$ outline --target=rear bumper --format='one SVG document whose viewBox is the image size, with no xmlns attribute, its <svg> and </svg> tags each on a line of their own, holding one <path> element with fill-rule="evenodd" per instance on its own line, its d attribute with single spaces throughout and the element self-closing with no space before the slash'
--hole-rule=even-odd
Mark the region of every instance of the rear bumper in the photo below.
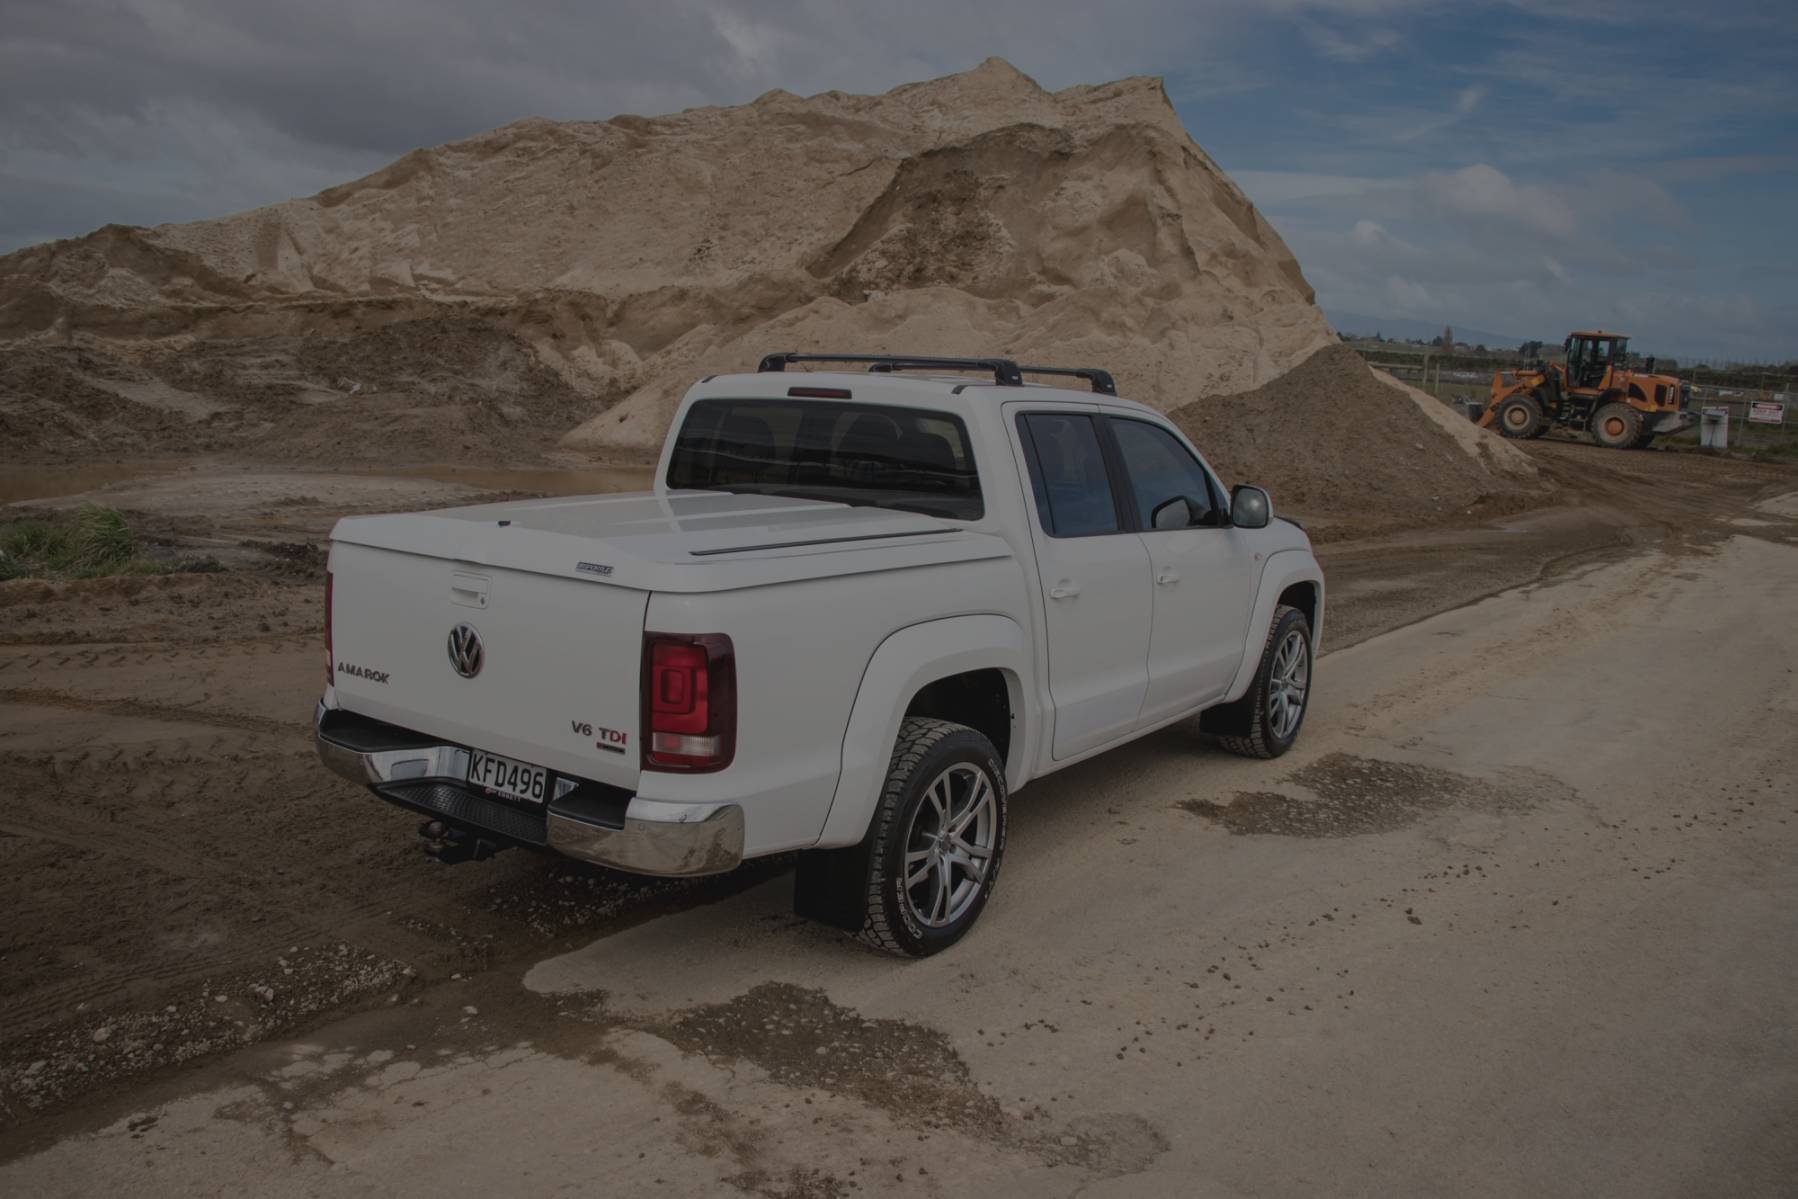
<svg viewBox="0 0 1798 1199">
<path fill-rule="evenodd" d="M 721 873 L 735 868 L 743 860 L 744 824 L 742 807 L 735 804 L 685 804 L 645 800 L 616 789 L 585 782 L 565 796 L 536 809 L 499 800 L 466 783 L 469 749 L 370 721 L 330 728 L 333 710 L 320 703 L 315 716 L 315 741 L 320 760 L 336 774 L 369 787 L 380 799 L 507 842 L 536 846 L 573 858 L 635 873 L 660 876 L 688 876 Z"/>
</svg>

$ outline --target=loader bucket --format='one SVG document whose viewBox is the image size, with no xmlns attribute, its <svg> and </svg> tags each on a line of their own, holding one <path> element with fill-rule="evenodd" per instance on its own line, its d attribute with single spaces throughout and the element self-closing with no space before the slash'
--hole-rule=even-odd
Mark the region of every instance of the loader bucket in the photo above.
<svg viewBox="0 0 1798 1199">
<path fill-rule="evenodd" d="M 1482 405 L 1475 401 L 1469 403 L 1469 416 L 1482 428 L 1491 427 L 1497 409 L 1500 403 L 1511 394 L 1521 389 L 1521 385 L 1516 383 L 1506 384 L 1501 371 L 1494 371 L 1488 400 Z"/>
</svg>

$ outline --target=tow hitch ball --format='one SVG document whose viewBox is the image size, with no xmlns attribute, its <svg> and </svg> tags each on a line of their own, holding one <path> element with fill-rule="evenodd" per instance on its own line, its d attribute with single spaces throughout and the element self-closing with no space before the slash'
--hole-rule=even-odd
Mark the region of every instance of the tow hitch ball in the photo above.
<svg viewBox="0 0 1798 1199">
<path fill-rule="evenodd" d="M 485 861 L 505 847 L 477 836 L 464 829 L 431 819 L 419 825 L 417 832 L 427 842 L 424 852 L 446 866 L 471 861 Z"/>
</svg>

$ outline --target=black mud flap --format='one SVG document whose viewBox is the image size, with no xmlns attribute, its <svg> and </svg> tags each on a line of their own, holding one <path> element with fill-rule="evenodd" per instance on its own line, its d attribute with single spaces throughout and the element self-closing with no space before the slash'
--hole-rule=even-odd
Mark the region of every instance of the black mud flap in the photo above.
<svg viewBox="0 0 1798 1199">
<path fill-rule="evenodd" d="M 860 933 L 865 926 L 872 837 L 859 844 L 840 849 L 802 851 L 799 856 L 795 877 L 794 911 L 799 916 L 852 933 Z"/>
<path fill-rule="evenodd" d="M 1252 714 L 1245 698 L 1205 709 L 1200 715 L 1200 731 L 1206 734 L 1220 736 L 1248 736 L 1251 730 Z M 1253 683 L 1249 691 L 1253 693 Z"/>
</svg>

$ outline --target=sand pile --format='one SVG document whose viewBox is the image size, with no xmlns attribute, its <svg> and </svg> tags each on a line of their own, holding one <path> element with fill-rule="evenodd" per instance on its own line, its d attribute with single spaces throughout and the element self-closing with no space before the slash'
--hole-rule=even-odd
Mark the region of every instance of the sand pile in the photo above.
<svg viewBox="0 0 1798 1199">
<path fill-rule="evenodd" d="M 581 123 L 526 120 L 461 142 L 411 153 L 374 175 L 313 196 L 226 218 L 146 230 L 116 227 L 0 258 L 0 337 L 44 339 L 338 335 L 451 310 L 513 330 L 593 408 L 622 404 L 575 439 L 583 445 L 653 446 L 664 431 L 668 401 L 697 373 L 745 366 L 770 349 L 823 347 L 941 353 L 1002 352 L 1029 359 L 1104 362 L 1136 393 L 1170 406 L 1198 394 L 1252 387 L 1279 375 L 1329 337 L 1294 258 L 1233 184 L 1189 139 L 1155 78 L 1047 92 L 999 59 L 972 71 L 876 96 L 767 94 L 749 105 Z"/>
<path fill-rule="evenodd" d="M 404 157 L 375 174 L 310 197 L 220 219 L 146 229 L 118 227 L 0 257 L 0 340 L 20 356 L 0 374 L 0 450 L 57 449 L 68 454 L 123 446 L 415 460 L 535 456 L 556 443 L 603 455 L 639 455 L 659 445 L 678 395 L 698 375 L 749 368 L 770 349 L 989 355 L 1110 368 L 1125 394 L 1173 410 L 1201 396 L 1253 391 L 1300 367 L 1320 381 L 1347 372 L 1361 389 L 1368 372 L 1340 354 L 1310 359 L 1334 341 L 1290 252 L 1231 181 L 1189 138 L 1155 78 L 1047 91 L 996 58 L 972 71 L 874 96 L 768 94 L 747 105 L 596 122 L 529 121 Z M 1492 451 L 1436 435 L 1397 397 L 1380 424 L 1270 400 L 1241 449 L 1242 468 L 1264 480 L 1290 465 L 1317 494 L 1378 446 L 1423 443 L 1454 477 L 1487 475 Z M 1377 476 L 1395 499 L 1436 496 L 1397 471 Z"/>
</svg>

